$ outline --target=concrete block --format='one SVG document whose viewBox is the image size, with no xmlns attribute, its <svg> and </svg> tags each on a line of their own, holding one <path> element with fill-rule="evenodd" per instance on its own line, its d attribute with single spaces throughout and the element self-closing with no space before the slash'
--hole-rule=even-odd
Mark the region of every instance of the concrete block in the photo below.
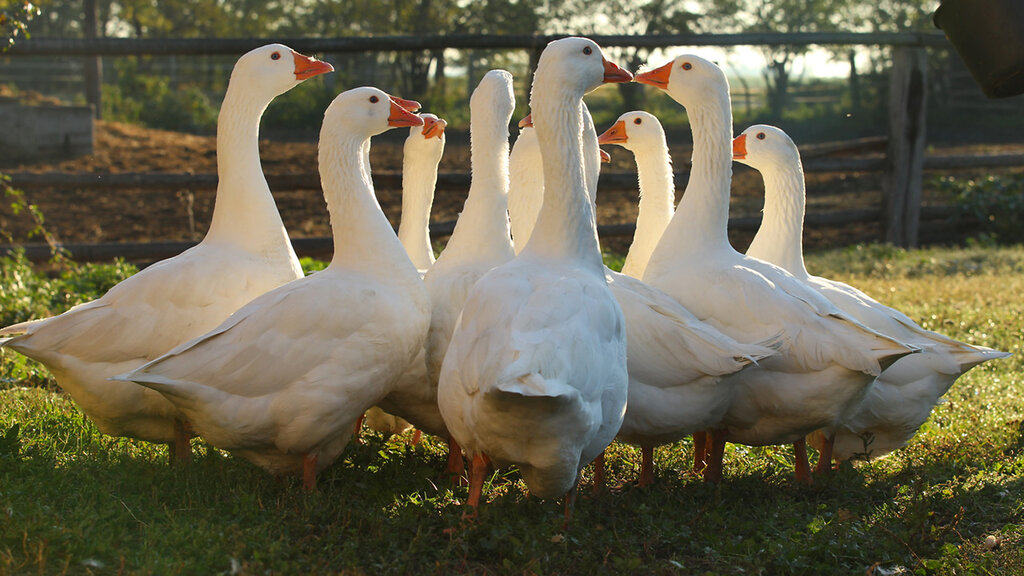
<svg viewBox="0 0 1024 576">
<path fill-rule="evenodd" d="M 0 102 L 0 157 L 6 163 L 11 160 L 21 162 L 70 158 L 93 153 L 94 147 L 94 124 L 92 106 L 28 106 L 12 102 Z"/>
</svg>

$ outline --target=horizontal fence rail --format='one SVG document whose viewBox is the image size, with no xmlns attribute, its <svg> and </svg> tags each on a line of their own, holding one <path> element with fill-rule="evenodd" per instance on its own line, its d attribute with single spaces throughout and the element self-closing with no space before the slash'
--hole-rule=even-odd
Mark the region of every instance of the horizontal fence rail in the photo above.
<svg viewBox="0 0 1024 576">
<path fill-rule="evenodd" d="M 554 39 L 563 38 L 565 34 L 543 35 L 456 35 L 422 35 L 316 38 L 182 38 L 170 39 L 148 38 L 33 38 L 20 40 L 5 53 L 10 56 L 81 56 L 85 55 L 126 56 L 142 54 L 161 55 L 182 55 L 239 54 L 273 41 L 282 42 L 297 50 L 311 52 L 338 53 L 388 51 L 416 51 L 448 49 L 539 49 Z M 942 32 L 916 33 L 872 33 L 827 32 L 819 33 L 668 34 L 658 35 L 587 35 L 602 46 L 660 48 L 678 46 L 810 45 L 879 45 L 924 47 L 949 45 Z"/>
<path fill-rule="evenodd" d="M 69 253 L 72 259 L 79 262 L 109 261 L 119 258 L 138 263 L 148 263 L 172 257 L 196 245 L 196 241 L 170 241 L 164 242 L 129 243 L 64 243 L 57 245 Z M 878 222 L 881 216 L 881 208 L 862 209 L 820 213 L 808 213 L 805 217 L 805 228 L 840 226 L 865 222 Z M 333 254 L 333 239 L 329 237 L 291 238 L 295 251 L 301 257 L 326 258 Z M 28 244 L 24 245 L 0 245 L 0 256 L 9 255 L 22 248 L 27 259 L 33 262 L 45 262 L 51 258 L 51 248 L 44 244 Z M 922 210 L 921 220 L 946 222 L 959 216 L 956 208 L 945 206 L 924 206 Z M 602 237 L 629 237 L 635 233 L 635 224 L 598 225 L 598 234 Z M 761 215 L 730 218 L 728 229 L 751 232 L 756 231 L 761 224 Z M 430 233 L 433 238 L 451 235 L 456 221 L 430 223 Z"/>
<path fill-rule="evenodd" d="M 142 188 L 172 190 L 185 189 L 202 190 L 215 189 L 218 181 L 217 174 L 163 173 L 73 173 L 53 172 L 41 173 L 16 172 L 7 174 L 13 186 L 26 189 L 50 188 L 84 190 L 111 189 L 133 189 Z M 1024 166 L 1024 154 L 959 155 L 928 156 L 923 163 L 927 170 L 1013 167 Z M 867 158 L 811 158 L 804 163 L 804 171 L 810 173 L 849 172 L 879 172 L 885 169 L 885 158 L 880 156 Z M 320 180 L 317 172 L 266 176 L 271 189 L 282 191 L 320 189 Z M 605 172 L 600 175 L 599 186 L 605 189 L 624 189 L 637 186 L 637 174 L 632 172 Z M 439 172 L 436 189 L 468 189 L 470 182 L 470 172 Z M 384 189 L 401 188 L 401 172 L 393 171 L 372 172 L 374 186 Z M 675 171 L 676 182 L 685 182 L 688 177 L 688 170 Z"/>
</svg>

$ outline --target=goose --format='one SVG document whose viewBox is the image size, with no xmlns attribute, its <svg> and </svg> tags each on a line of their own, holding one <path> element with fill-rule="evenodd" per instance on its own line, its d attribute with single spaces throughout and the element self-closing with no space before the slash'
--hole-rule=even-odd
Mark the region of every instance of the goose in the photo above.
<svg viewBox="0 0 1024 576">
<path fill-rule="evenodd" d="M 690 179 L 676 212 L 651 256 L 642 280 L 668 293 L 699 318 L 742 342 L 782 336 L 779 354 L 763 360 L 757 368 L 738 373 L 739 389 L 723 420 L 720 431 L 713 434 L 713 449 L 704 479 L 719 482 L 725 440 L 751 445 L 795 444 L 797 477 L 800 482 L 811 482 L 803 437 L 810 432 L 834 425 L 858 405 L 881 370 L 914 350 L 899 342 L 868 329 L 842 313 L 826 299 L 777 266 L 736 252 L 729 243 L 726 233 L 731 179 L 732 116 L 727 78 L 718 66 L 696 55 L 686 54 L 659 68 L 638 74 L 636 81 L 661 88 L 687 110 L 695 142 Z"/>
<path fill-rule="evenodd" d="M 774 353 L 774 340 L 755 344 L 741 344 L 698 319 L 668 295 L 631 276 L 615 272 L 605 267 L 606 281 L 624 313 L 627 336 L 627 363 L 629 378 L 627 410 L 617 439 L 641 447 L 641 464 L 638 483 L 642 488 L 654 482 L 654 446 L 675 442 L 687 435 L 695 434 L 694 468 L 699 470 L 704 463 L 705 430 L 719 423 L 733 398 L 736 386 L 729 376 Z M 525 181 L 514 190 L 510 189 L 510 212 L 512 223 L 528 237 L 535 222 L 522 219 L 538 212 L 532 204 L 543 200 L 543 187 L 540 194 L 528 189 Z M 652 235 L 644 227 L 658 224 L 654 218 L 638 219 L 636 237 L 641 238 Z M 596 460 L 595 491 L 601 491 L 603 482 L 603 457 Z M 594 130 L 594 138 L 584 138 L 587 158 L 597 148 L 601 140 Z M 592 203 L 596 195 L 597 175 L 587 179 L 588 193 Z M 649 215 L 657 210 L 649 205 L 658 194 L 652 194 L 647 201 Z M 513 199 L 523 208 L 514 214 L 511 208 Z M 529 116 L 522 122 L 531 130 Z M 666 208 L 671 212 L 672 192 Z"/>
<path fill-rule="evenodd" d="M 147 268 L 116 285 L 100 298 L 73 308 L 58 316 L 21 323 L 0 330 L 0 347 L 7 347 L 45 364 L 61 386 L 104 434 L 172 444 L 171 459 L 190 459 L 189 434 L 179 411 L 159 394 L 129 383 L 107 379 L 146 363 L 179 344 L 207 332 L 256 296 L 303 276 L 260 165 L 258 142 L 259 121 L 271 100 L 309 78 L 333 70 L 331 65 L 302 55 L 281 44 L 269 44 L 244 54 L 234 66 L 218 119 L 217 140 L 218 187 L 211 225 L 204 239 L 193 248 Z"/>
<path fill-rule="evenodd" d="M 642 111 L 633 111 L 621 115 L 611 127 L 599 136 L 599 144 L 617 144 L 634 153 L 638 174 L 640 192 L 639 209 L 634 237 L 622 267 L 622 273 L 635 278 L 642 278 L 651 254 L 673 215 L 675 194 L 674 177 L 664 131 L 658 119 L 652 114 Z"/>
<path fill-rule="evenodd" d="M 402 214 L 397 234 L 400 242 L 422 277 L 435 261 L 429 230 L 430 211 L 433 200 L 439 163 L 443 154 L 446 139 L 444 132 L 448 122 L 431 113 L 419 113 L 424 125 L 410 127 L 403 149 L 402 190 Z M 373 430 L 390 435 L 401 434 L 411 428 L 412 424 L 402 417 L 391 414 L 378 407 L 372 407 L 356 424 L 354 430 L 357 437 L 363 423 Z M 400 399 L 405 394 L 412 394 L 416 397 L 425 396 L 422 392 L 426 379 L 425 349 L 414 360 L 395 386 L 395 390 L 390 396 Z M 435 392 L 414 403 L 410 409 L 425 408 L 430 413 L 437 413 Z M 422 430 L 417 429 L 411 441 L 414 445 L 420 440 Z M 403 410 L 402 403 L 398 402 L 391 410 Z M 388 403 L 387 397 L 383 402 Z"/>
<path fill-rule="evenodd" d="M 351 436 L 356 419 L 385 396 L 422 347 L 429 324 L 429 303 L 424 285 L 375 198 L 364 153 L 367 139 L 392 127 L 419 125 L 424 122 L 374 87 L 360 87 L 339 94 L 325 111 L 319 144 L 319 168 L 334 235 L 334 257 L 326 269 L 267 292 L 233 314 L 217 328 L 118 378 L 135 382 L 159 392 L 185 414 L 196 432 L 216 447 L 233 452 L 276 474 L 302 473 L 304 488 L 315 488 L 316 474 L 336 460 Z"/>
<path fill-rule="evenodd" d="M 471 461 L 467 518 L 476 517 L 488 460 L 500 466 L 516 464 L 531 494 L 545 499 L 566 495 L 567 521 L 580 470 L 604 451 L 617 433 L 625 411 L 627 388 L 625 325 L 621 309 L 607 287 L 584 170 L 581 99 L 586 92 L 606 82 L 627 82 L 631 75 L 606 59 L 597 43 L 585 38 L 572 37 L 550 42 L 540 56 L 531 91 L 531 106 L 541 152 L 546 192 L 538 220 L 529 241 L 516 258 L 488 272 L 470 289 L 441 367 L 438 392 L 439 408 L 451 433 Z"/>
<path fill-rule="evenodd" d="M 831 464 L 830 454 L 839 462 L 853 458 L 872 459 L 884 456 L 906 445 L 930 414 L 933 407 L 959 376 L 982 362 L 1007 357 L 1008 353 L 960 342 L 920 326 L 903 313 L 880 303 L 861 291 L 844 283 L 810 275 L 803 260 L 802 235 L 805 204 L 805 182 L 798 148 L 784 131 L 772 126 L 754 124 L 733 140 L 733 159 L 760 171 L 765 183 L 765 204 L 763 221 L 746 254 L 778 265 L 818 292 L 843 311 L 869 327 L 921 348 L 921 352 L 901 359 L 881 373 L 858 408 L 835 426 L 818 431 L 810 437 L 821 453 L 817 469 L 824 472 Z"/>
</svg>

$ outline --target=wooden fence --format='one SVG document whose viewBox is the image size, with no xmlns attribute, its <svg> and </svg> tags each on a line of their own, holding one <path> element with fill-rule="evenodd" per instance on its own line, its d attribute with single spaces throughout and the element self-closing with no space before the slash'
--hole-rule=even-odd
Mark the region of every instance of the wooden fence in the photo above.
<svg viewBox="0 0 1024 576">
<path fill-rule="evenodd" d="M 904 246 L 916 246 L 922 217 L 948 214 L 948 209 L 922 213 L 920 203 L 921 175 L 926 168 L 1004 167 L 1024 165 L 1024 155 L 926 158 L 924 151 L 923 109 L 927 98 L 927 62 L 925 48 L 949 46 L 942 33 L 834 33 L 782 34 L 769 33 L 670 35 L 591 35 L 601 46 L 661 48 L 684 46 L 791 45 L 882 45 L 895 47 L 890 106 L 890 136 L 885 157 L 856 159 L 809 159 L 804 166 L 807 171 L 848 172 L 884 171 L 885 197 L 882 209 L 829 215 L 808 214 L 808 225 L 866 219 L 883 222 L 887 241 Z M 215 54 L 240 54 L 271 40 L 254 38 L 200 39 L 141 39 L 92 37 L 79 39 L 33 38 L 19 42 L 7 53 L 11 56 L 80 56 L 88 60 L 87 70 L 101 70 L 97 63 L 102 56 L 147 54 L 180 55 Z M 520 49 L 534 54 L 550 41 L 563 35 L 516 36 L 512 35 L 432 35 L 343 38 L 275 38 L 303 52 L 336 53 L 454 49 Z M 100 189 L 105 188 L 213 188 L 216 184 L 216 174 L 33 174 L 12 174 L 12 184 L 24 188 Z M 124 245 L 122 250 L 110 245 L 86 245 L 70 247 L 73 255 L 84 260 L 120 256 L 143 260 L 169 255 L 191 244 L 155 244 L 150 254 L 138 245 Z M 273 189 L 279 190 L 320 187 L 317 174 L 267 177 Z M 601 187 L 635 187 L 634 174 L 601 174 Z M 467 188 L 470 175 L 466 173 L 440 174 L 438 188 Z M 326 239 L 296 240 L 299 253 L 317 253 Z M 374 174 L 377 186 L 400 186 L 400 175 L 380 173 Z M 87 95 L 98 107 L 100 96 L 97 79 L 87 77 Z M 602 235 L 633 234 L 631 224 L 600 228 Z M 736 229 L 756 225 L 753 219 L 738 219 L 729 224 Z M 450 233 L 450 223 L 441 223 L 432 228 L 432 233 Z M 684 181 L 685 173 L 679 173 L 676 180 Z M 41 254 L 36 247 L 29 254 Z"/>
</svg>

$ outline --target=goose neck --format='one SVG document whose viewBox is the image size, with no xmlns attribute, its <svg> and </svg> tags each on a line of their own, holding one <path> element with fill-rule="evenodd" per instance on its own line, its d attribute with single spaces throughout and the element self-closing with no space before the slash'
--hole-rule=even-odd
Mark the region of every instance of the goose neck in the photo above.
<svg viewBox="0 0 1024 576">
<path fill-rule="evenodd" d="M 805 185 L 802 170 L 798 161 L 795 166 L 773 167 L 762 171 L 765 188 L 765 202 L 762 223 L 746 254 L 768 261 L 781 267 L 797 277 L 808 278 L 802 253 L 802 238 L 805 209 Z"/>
<path fill-rule="evenodd" d="M 382 270 L 389 269 L 399 262 L 403 262 L 411 268 L 411 262 L 380 207 L 369 179 L 370 169 L 366 165 L 365 140 L 352 135 L 345 134 L 338 137 L 322 135 L 318 157 L 323 191 L 330 217 L 334 242 L 334 255 L 330 266 L 344 266 L 348 268 Z"/>
<path fill-rule="evenodd" d="M 724 249 L 730 247 L 727 233 L 732 166 L 732 151 L 731 147 L 732 119 L 728 96 L 715 100 L 704 100 L 687 108 L 694 140 L 690 178 L 675 215 L 665 234 L 677 248 Z"/>
<path fill-rule="evenodd" d="M 637 165 L 640 194 L 636 227 L 633 240 L 623 266 L 623 273 L 641 279 L 650 257 L 672 218 L 675 190 L 670 155 L 666 144 L 662 142 L 660 146 L 636 151 L 635 156 Z"/>
<path fill-rule="evenodd" d="M 430 214 L 437 177 L 437 165 L 430 157 L 418 158 L 414 157 L 411 161 L 407 161 L 403 169 L 402 200 L 401 220 L 398 230 L 398 237 L 417 270 L 428 270 L 435 260 L 430 238 L 429 229 Z"/>
<path fill-rule="evenodd" d="M 533 98 L 531 104 L 539 146 L 541 150 L 545 192 L 538 220 L 523 254 L 576 260 L 595 273 L 603 276 L 604 272 L 597 235 L 594 208 L 588 196 L 583 157 L 583 129 L 581 101 L 583 94 L 575 94 L 563 88 L 563 84 L 555 79 L 546 82 L 539 69 L 535 77 Z"/>
</svg>

